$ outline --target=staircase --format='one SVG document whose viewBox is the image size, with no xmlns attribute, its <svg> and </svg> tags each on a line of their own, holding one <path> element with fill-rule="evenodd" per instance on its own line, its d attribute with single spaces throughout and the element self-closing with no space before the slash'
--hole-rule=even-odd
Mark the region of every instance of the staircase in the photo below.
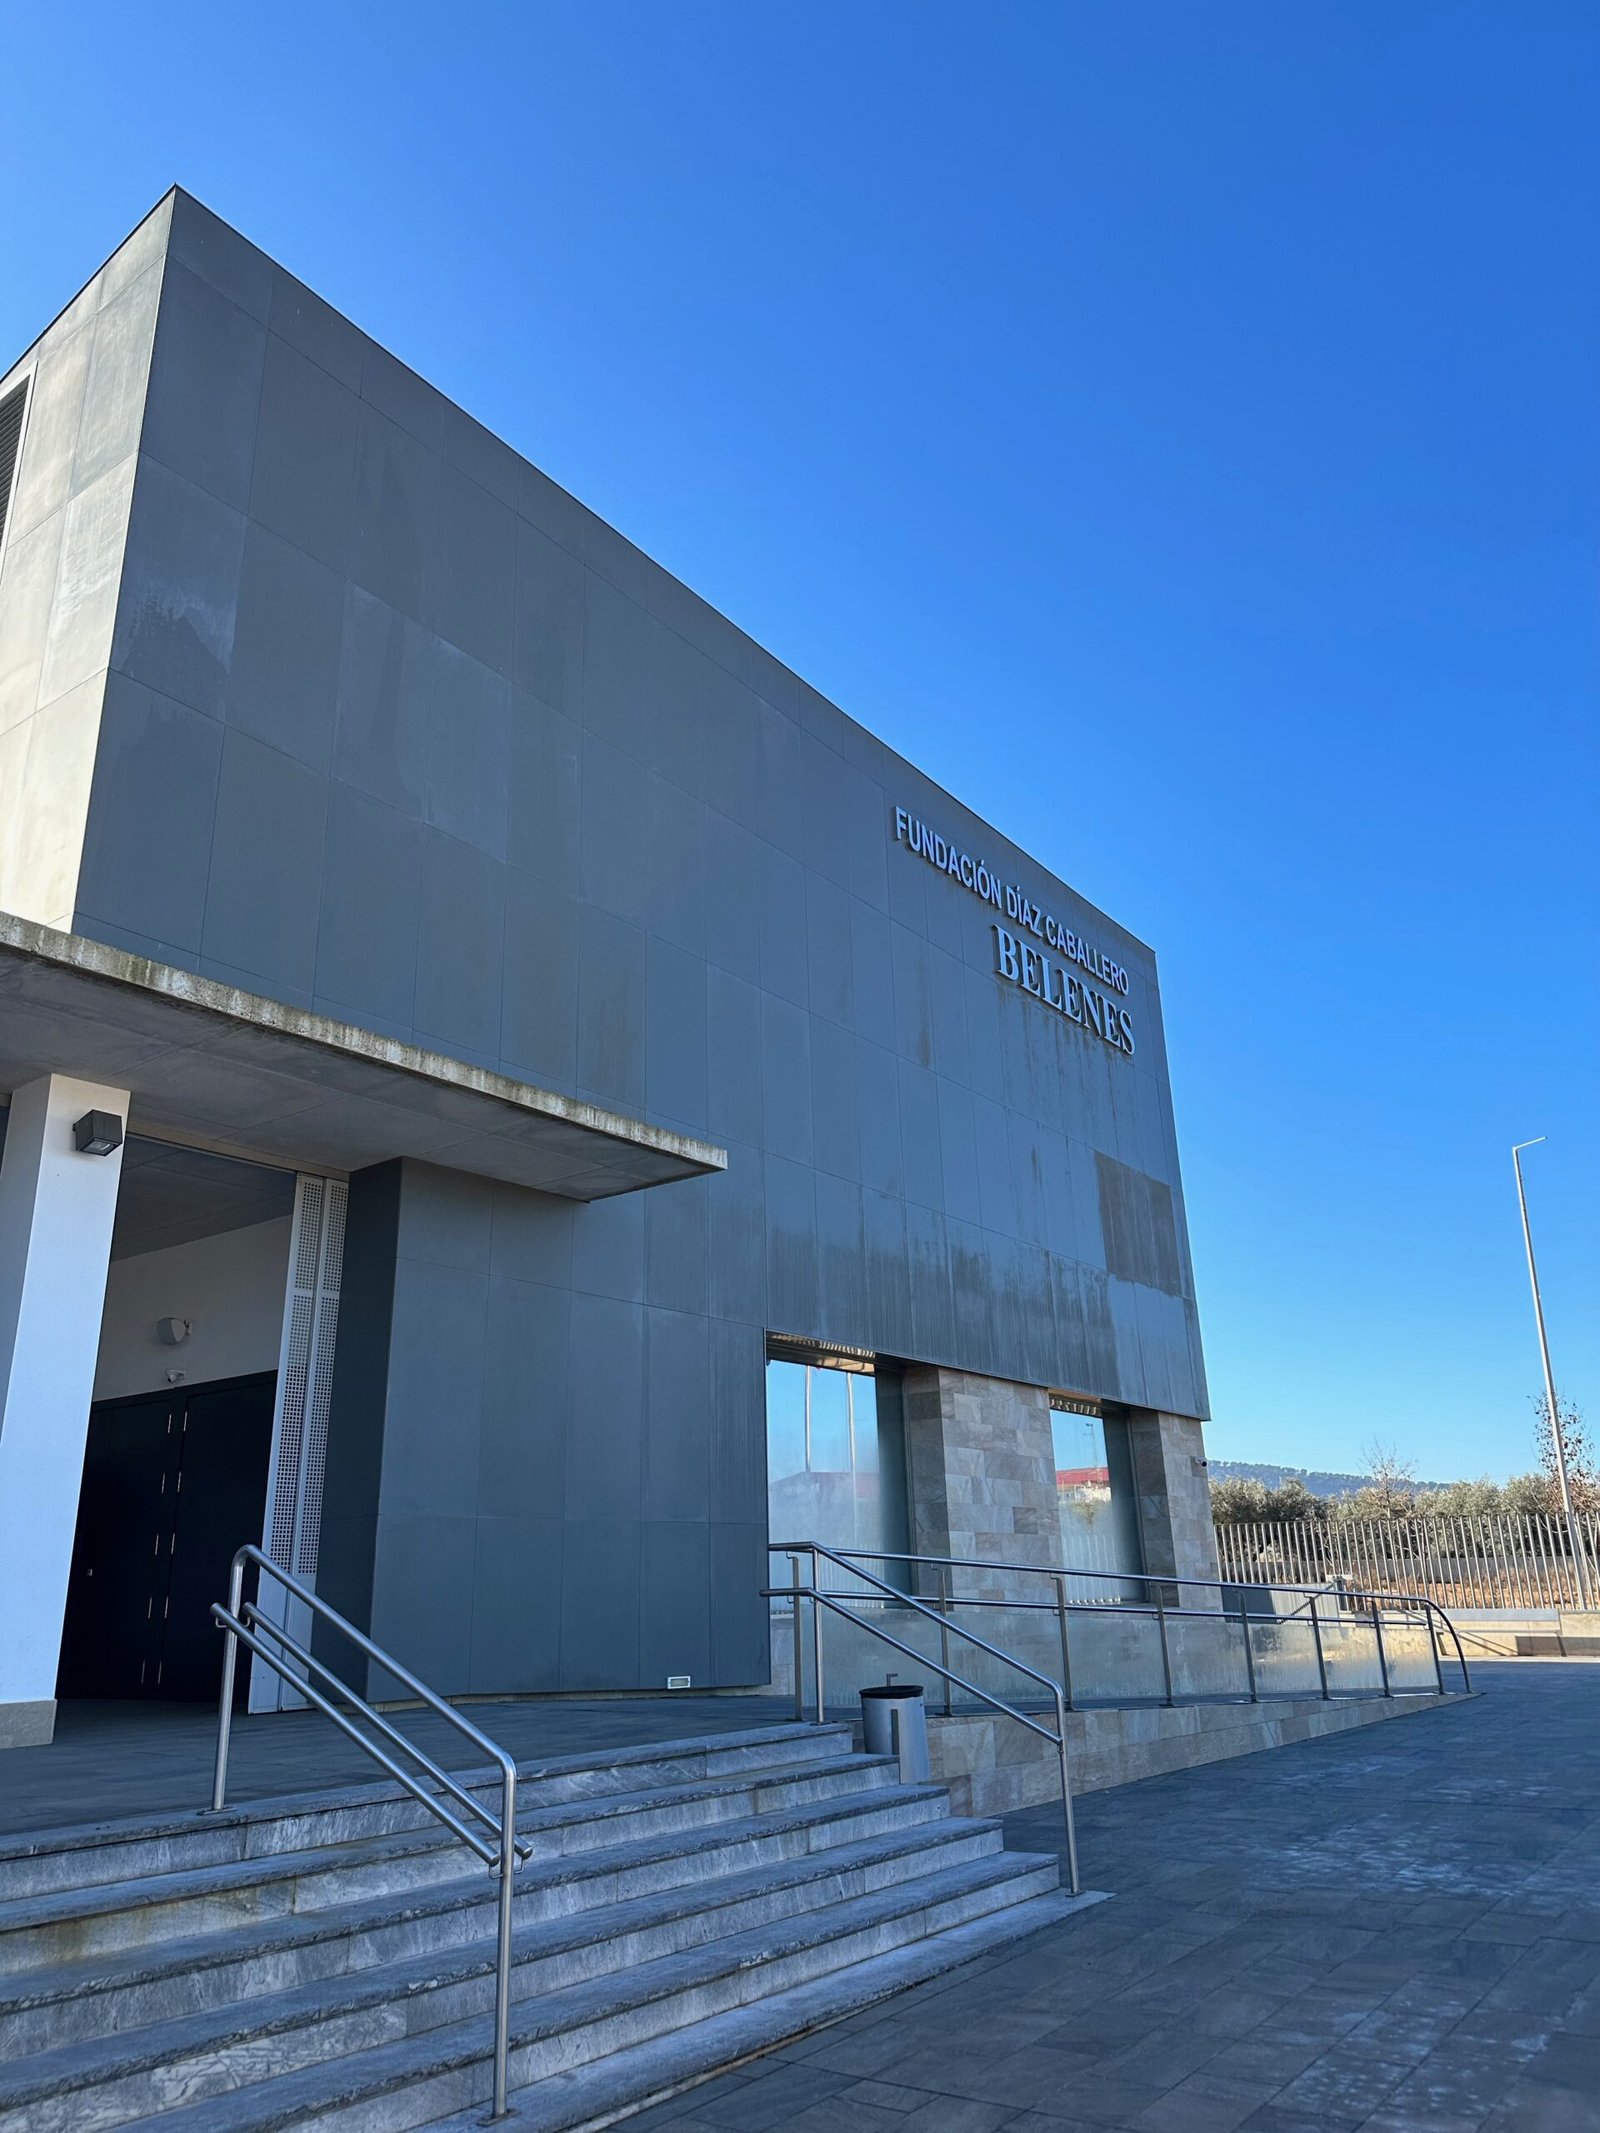
<svg viewBox="0 0 1600 2133">
<path fill-rule="evenodd" d="M 483 2123 L 490 2095 L 496 1916 L 495 1878 L 401 1788 L 386 1785 L 0 1841 L 0 2133 L 71 2133 L 158 2126 L 162 2133 L 269 2133 L 269 2129 L 337 2126 L 341 2133 Z M 509 2124 L 551 2133 L 601 2125 L 757 2051 L 838 2018 L 1065 1915 L 1055 1859 L 1004 1852 L 996 1822 L 954 1818 L 942 1787 L 902 1785 L 893 1761 L 853 1754 L 847 1726 L 787 1724 L 541 1764 L 520 1776 L 518 1830 L 533 1850 L 515 1877 Z"/>
</svg>

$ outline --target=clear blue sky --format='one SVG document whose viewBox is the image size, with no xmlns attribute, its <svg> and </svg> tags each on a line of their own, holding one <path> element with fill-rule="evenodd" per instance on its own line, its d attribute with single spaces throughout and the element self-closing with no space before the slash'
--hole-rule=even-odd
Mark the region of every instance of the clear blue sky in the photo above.
<svg viewBox="0 0 1600 2133">
<path fill-rule="evenodd" d="M 0 163 L 9 203 L 0 348 L 17 351 L 173 180 L 197 193 L 860 717 L 1158 948 L 1214 1408 L 1214 1454 L 1347 1467 L 1379 1436 L 1438 1477 L 1527 1466 L 1537 1365 L 1507 1148 L 1543 1130 L 1529 1166 L 1559 1380 L 1600 1420 L 1596 947 L 1596 564 L 1600 509 L 1600 14 L 1590 0 L 1001 4 L 575 4 L 238 8 L 80 4 L 11 12 Z"/>
</svg>

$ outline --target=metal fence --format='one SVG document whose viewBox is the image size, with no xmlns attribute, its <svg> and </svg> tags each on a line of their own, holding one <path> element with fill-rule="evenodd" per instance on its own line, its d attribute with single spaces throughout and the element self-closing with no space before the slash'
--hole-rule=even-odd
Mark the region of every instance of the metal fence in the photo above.
<svg viewBox="0 0 1600 2133">
<path fill-rule="evenodd" d="M 1066 1708 L 1446 1693 L 1446 1660 L 1469 1688 L 1463 1648 L 1445 1611 L 1426 1597 L 1345 1587 L 1294 1587 L 1275 1576 L 1269 1586 L 1175 1577 L 844 1550 L 806 1541 L 771 1545 L 780 1578 L 766 1594 L 773 1604 L 773 1684 L 792 1691 L 808 1664 L 828 1681 L 834 1702 L 849 1704 L 884 1672 L 883 1654 L 867 1636 L 928 1667 L 944 1684 L 944 1716 L 965 1705 L 955 1691 L 1024 1708 L 1039 1683 L 1058 1685 Z M 813 1557 L 835 1572 L 825 1585 L 811 1567 Z M 814 1607 L 809 1625 L 796 1622 L 794 1608 Z"/>
<path fill-rule="evenodd" d="M 1448 1609 L 1574 1609 L 1586 1604 L 1562 1521 L 1543 1516 L 1492 1515 L 1476 1517 L 1416 1517 L 1391 1520 L 1254 1522 L 1216 1527 L 1223 1577 L 1245 1583 L 1319 1585 L 1339 1578 L 1370 1588 L 1419 1593 Z M 1600 1592 L 1595 1565 L 1600 1556 L 1600 1517 L 1592 1513 L 1579 1519 L 1590 1593 Z"/>
</svg>

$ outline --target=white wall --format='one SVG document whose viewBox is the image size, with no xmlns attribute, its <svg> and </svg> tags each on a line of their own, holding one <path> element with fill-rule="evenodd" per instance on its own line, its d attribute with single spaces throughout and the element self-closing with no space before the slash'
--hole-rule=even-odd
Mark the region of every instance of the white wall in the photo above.
<svg viewBox="0 0 1600 2133">
<path fill-rule="evenodd" d="M 164 1389 L 169 1369 L 181 1370 L 189 1386 L 277 1368 L 279 1358 L 291 1225 L 289 1216 L 165 1249 L 114 1260 L 110 1266 L 94 1387 L 95 1401 Z M 167 1316 L 190 1319 L 193 1332 L 179 1347 L 168 1347 L 157 1339 L 156 1321 Z"/>
<path fill-rule="evenodd" d="M 125 1116 L 129 1092 L 49 1074 L 16 1090 L 10 1107 L 0 1179 L 0 1626 L 0 1747 L 41 1745 L 53 1738 L 55 1684 L 88 1422 L 92 1331 L 103 1293 L 112 1240 L 123 1149 L 101 1157 L 76 1150 L 74 1122 L 94 1108 Z"/>
</svg>

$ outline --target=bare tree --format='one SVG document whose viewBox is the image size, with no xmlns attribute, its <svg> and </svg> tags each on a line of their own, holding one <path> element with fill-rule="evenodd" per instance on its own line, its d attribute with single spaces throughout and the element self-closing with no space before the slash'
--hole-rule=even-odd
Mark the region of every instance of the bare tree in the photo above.
<svg viewBox="0 0 1600 2133">
<path fill-rule="evenodd" d="M 1412 1515 L 1415 1498 L 1415 1461 L 1401 1458 L 1396 1447 L 1374 1440 L 1364 1451 L 1370 1479 L 1357 1498 L 1366 1513 L 1391 1520 L 1401 1519 Z"/>
<path fill-rule="evenodd" d="M 1574 1511 L 1581 1515 L 1600 1511 L 1600 1480 L 1587 1425 L 1576 1403 L 1557 1397 L 1561 1448 L 1565 1461 L 1569 1491 Z M 1542 1392 L 1532 1397 L 1536 1420 L 1536 1440 L 1542 1469 L 1548 1480 L 1552 1501 L 1558 1504 L 1558 1465 L 1548 1397 Z"/>
</svg>

